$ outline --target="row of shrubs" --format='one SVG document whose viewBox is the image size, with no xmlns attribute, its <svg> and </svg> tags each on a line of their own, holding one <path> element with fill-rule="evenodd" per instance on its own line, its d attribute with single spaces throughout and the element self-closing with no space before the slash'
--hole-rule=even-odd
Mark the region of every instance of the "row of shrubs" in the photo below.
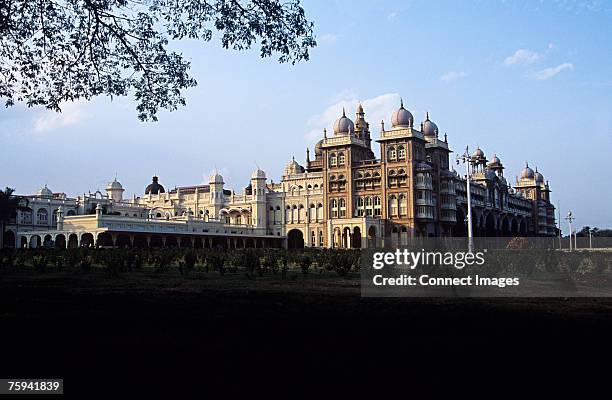
<svg viewBox="0 0 612 400">
<path fill-rule="evenodd" d="M 279 274 L 286 275 L 289 270 L 298 270 L 305 275 L 314 270 L 320 273 L 324 271 L 335 271 L 340 277 L 359 270 L 362 253 L 358 250 L 308 249 L 290 251 L 283 249 L 240 249 L 223 251 L 206 249 L 80 249 L 43 249 L 18 250 L 4 249 L 0 254 L 0 267 L 11 267 L 19 269 L 33 267 L 36 271 L 43 272 L 51 268 L 61 271 L 67 269 L 74 271 L 87 272 L 94 266 L 102 266 L 112 275 L 138 270 L 146 266 L 152 266 L 158 272 L 162 273 L 174 268 L 178 270 L 183 276 L 195 270 L 207 272 L 215 271 L 221 274 L 243 271 L 250 275 Z M 485 257 L 486 263 L 480 268 L 490 273 L 517 273 L 529 275 L 535 272 L 563 272 L 583 274 L 588 272 L 603 273 L 612 270 L 612 253 L 595 251 L 570 252 L 531 248 L 523 249 L 489 250 Z M 470 267 L 471 272 L 479 272 L 478 267 Z"/>
<path fill-rule="evenodd" d="M 352 271 L 359 271 L 361 252 L 357 250 L 306 249 L 299 251 L 290 251 L 283 249 L 240 249 L 223 251 L 206 249 L 95 249 L 80 248 L 76 249 L 12 250 L 7 248 L 0 253 L 0 262 L 2 267 L 11 267 L 19 269 L 33 267 L 36 271 L 43 272 L 51 268 L 61 271 L 67 269 L 84 273 L 89 272 L 93 266 L 102 266 L 113 276 L 141 269 L 145 266 L 153 266 L 156 272 L 163 273 L 172 268 L 178 269 L 181 275 L 187 275 L 195 270 L 207 272 L 215 271 L 223 275 L 228 272 L 233 273 L 243 270 L 249 275 L 282 274 L 284 278 L 290 269 L 299 269 L 305 276 L 314 268 L 320 273 L 324 271 L 334 271 L 341 276 L 345 276 Z"/>
<path fill-rule="evenodd" d="M 489 251 L 485 257 L 486 261 L 484 266 L 488 271 L 493 272 L 519 273 L 526 275 L 530 275 L 537 272 L 549 272 L 553 273 L 562 272 L 573 274 L 600 273 L 609 272 L 612 268 L 612 253 L 601 251 L 562 251 L 547 249 L 537 249 L 511 250 L 497 250 Z"/>
</svg>

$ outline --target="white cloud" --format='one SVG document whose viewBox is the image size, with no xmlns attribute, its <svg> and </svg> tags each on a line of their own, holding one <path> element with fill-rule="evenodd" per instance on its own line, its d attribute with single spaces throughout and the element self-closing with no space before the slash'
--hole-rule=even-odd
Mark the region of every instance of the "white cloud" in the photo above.
<svg viewBox="0 0 612 400">
<path fill-rule="evenodd" d="M 441 81 L 446 82 L 450 82 L 467 77 L 468 73 L 467 72 L 459 71 L 460 72 L 455 71 L 451 71 L 442 75 L 440 78 Z"/>
<path fill-rule="evenodd" d="M 321 113 L 313 116 L 308 120 L 307 124 L 310 129 L 305 136 L 308 142 L 312 142 L 322 138 L 324 127 L 328 130 L 328 137 L 333 135 L 332 125 L 342 114 L 343 106 L 345 109 L 346 115 L 353 120 L 355 119 L 355 113 L 359 100 L 354 90 L 345 90 L 338 96 L 334 96 L 335 101 Z M 370 128 L 371 132 L 377 132 L 381 120 L 388 119 L 393 111 L 399 107 L 400 97 L 399 93 L 387 93 L 375 97 L 363 100 L 361 102 L 364 108 L 366 121 L 370 122 Z"/>
<path fill-rule="evenodd" d="M 541 80 L 545 80 L 553 77 L 565 70 L 573 70 L 574 66 L 572 63 L 566 62 L 554 67 L 546 68 L 537 72 L 533 75 L 535 79 Z"/>
<path fill-rule="evenodd" d="M 60 106 L 62 110 L 60 113 L 48 110 L 42 111 L 36 118 L 34 122 L 33 130 L 38 133 L 44 133 L 53 130 L 77 124 L 84 120 L 90 116 L 85 109 L 86 101 L 74 101 L 76 102 L 65 103 Z"/>
<path fill-rule="evenodd" d="M 522 64 L 530 64 L 542 58 L 542 55 L 538 53 L 528 49 L 517 49 L 513 55 L 507 57 L 504 61 L 505 65 Z"/>
<path fill-rule="evenodd" d="M 321 35 L 318 39 L 318 42 L 322 44 L 335 44 L 338 38 L 339 37 L 335 34 L 329 33 Z"/>
<path fill-rule="evenodd" d="M 396 18 L 398 15 L 398 13 L 396 12 L 391 12 L 387 15 L 387 19 L 390 20 L 392 20 Z"/>
</svg>

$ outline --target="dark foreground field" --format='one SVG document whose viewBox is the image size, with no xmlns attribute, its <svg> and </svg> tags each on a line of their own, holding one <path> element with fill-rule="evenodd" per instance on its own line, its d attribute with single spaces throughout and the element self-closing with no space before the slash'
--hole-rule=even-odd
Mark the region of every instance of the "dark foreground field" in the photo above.
<svg viewBox="0 0 612 400">
<path fill-rule="evenodd" d="M 250 278 L 242 274 L 199 274 L 183 277 L 172 271 L 162 274 L 151 271 L 128 273 L 112 278 L 102 270 L 80 275 L 58 271 L 45 273 L 0 271 L 0 326 L 2 346 L 1 375 L 12 377 L 65 377 L 66 388 L 112 392 L 113 381 L 125 385 L 131 382 L 135 392 L 141 384 L 166 387 L 177 377 L 181 377 L 181 385 L 209 385 L 222 381 L 236 382 L 226 390 L 238 389 L 248 376 L 256 382 L 293 382 L 300 386 L 324 380 L 336 381 L 358 379 L 366 368 L 381 372 L 385 362 L 393 358 L 405 367 L 427 363 L 438 368 L 458 368 L 473 357 L 477 349 L 501 360 L 516 356 L 516 350 L 531 349 L 525 367 L 544 356 L 563 358 L 568 351 L 585 348 L 594 353 L 609 350 L 612 321 L 612 301 L 600 299 L 360 299 L 358 277 L 341 278 L 336 276 L 302 275 L 291 271 L 284 280 L 280 275 Z"/>
</svg>

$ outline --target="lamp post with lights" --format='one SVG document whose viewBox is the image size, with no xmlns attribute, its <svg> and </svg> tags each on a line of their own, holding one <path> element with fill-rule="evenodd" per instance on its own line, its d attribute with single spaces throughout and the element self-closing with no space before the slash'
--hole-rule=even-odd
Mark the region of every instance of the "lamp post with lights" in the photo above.
<svg viewBox="0 0 612 400">
<path fill-rule="evenodd" d="M 466 184 L 467 206 L 468 209 L 467 214 L 467 220 L 468 242 L 468 251 L 473 253 L 474 245 L 473 241 L 472 218 L 471 195 L 470 183 L 471 179 L 470 174 L 470 165 L 472 161 L 472 157 L 470 156 L 468 147 L 466 146 L 465 152 L 461 155 L 457 155 L 457 159 L 456 160 L 457 164 L 464 163 L 466 167 Z"/>
<path fill-rule="evenodd" d="M 571 253 L 572 249 L 572 223 L 575 219 L 572 212 L 570 210 L 565 218 L 568 222 L 569 228 L 569 250 Z"/>
</svg>

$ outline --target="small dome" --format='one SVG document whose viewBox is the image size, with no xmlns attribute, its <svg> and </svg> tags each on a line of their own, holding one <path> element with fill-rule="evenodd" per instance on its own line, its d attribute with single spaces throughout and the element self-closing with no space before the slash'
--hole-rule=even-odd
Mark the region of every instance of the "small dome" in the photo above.
<svg viewBox="0 0 612 400">
<path fill-rule="evenodd" d="M 497 166 L 502 166 L 501 161 L 495 154 L 494 156 L 488 164 L 490 166 L 499 167 Z"/>
<path fill-rule="evenodd" d="M 292 158 L 292 162 L 288 163 L 285 169 L 285 174 L 286 176 L 290 175 L 294 175 L 304 173 L 305 171 L 304 167 L 295 161 L 295 158 Z"/>
<path fill-rule="evenodd" d="M 533 170 L 528 166 L 528 164 L 527 162 L 525 168 L 521 171 L 520 176 L 521 179 L 534 179 L 535 174 Z"/>
<path fill-rule="evenodd" d="M 491 169 L 489 168 L 485 168 L 484 173 L 485 174 L 485 178 L 491 180 L 495 178 L 496 176 L 495 172 Z"/>
<path fill-rule="evenodd" d="M 210 176 L 209 183 L 212 184 L 224 184 L 223 178 L 216 170 L 215 173 Z"/>
<path fill-rule="evenodd" d="M 321 156 L 322 154 L 322 149 L 323 139 L 320 139 L 315 145 L 315 155 L 317 156 Z"/>
<path fill-rule="evenodd" d="M 539 184 L 544 182 L 544 176 L 539 172 L 538 171 L 536 166 L 536 170 L 534 176 L 536 183 L 540 183 Z"/>
<path fill-rule="evenodd" d="M 162 185 L 158 183 L 158 178 L 157 176 L 153 176 L 152 181 L 152 183 L 147 186 L 145 190 L 145 194 L 154 194 L 165 193 L 165 189 Z"/>
<path fill-rule="evenodd" d="M 429 119 L 429 116 L 427 112 L 426 116 L 426 120 L 423 123 L 423 132 L 424 136 L 433 137 L 437 137 L 438 135 L 438 128 L 436 124 Z"/>
<path fill-rule="evenodd" d="M 106 188 L 106 190 L 123 190 L 123 189 L 122 185 L 118 182 L 116 178 L 111 182 L 109 182 Z"/>
<path fill-rule="evenodd" d="M 424 162 L 418 162 L 416 166 L 417 171 L 428 171 L 432 170 L 432 167 L 428 164 Z"/>
<path fill-rule="evenodd" d="M 37 195 L 43 197 L 49 197 L 53 196 L 53 192 L 48 188 L 46 184 L 45 185 L 45 186 L 38 190 Z"/>
<path fill-rule="evenodd" d="M 254 170 L 251 176 L 251 179 L 266 179 L 266 176 L 264 171 L 258 168 L 255 170 Z"/>
<path fill-rule="evenodd" d="M 349 132 L 354 132 L 354 126 L 353 121 L 348 118 L 345 114 L 345 110 L 343 108 L 343 113 L 341 117 L 337 119 L 333 127 L 334 131 L 334 135 L 349 134 Z"/>
<path fill-rule="evenodd" d="M 485 158 L 485 154 L 483 150 L 478 147 L 474 153 L 473 153 L 472 157 L 475 158 L 479 159 L 483 159 Z"/>
<path fill-rule="evenodd" d="M 413 116 L 409 111 L 404 108 L 403 103 L 401 99 L 400 108 L 392 114 L 391 122 L 393 127 L 412 127 L 414 120 Z"/>
</svg>

